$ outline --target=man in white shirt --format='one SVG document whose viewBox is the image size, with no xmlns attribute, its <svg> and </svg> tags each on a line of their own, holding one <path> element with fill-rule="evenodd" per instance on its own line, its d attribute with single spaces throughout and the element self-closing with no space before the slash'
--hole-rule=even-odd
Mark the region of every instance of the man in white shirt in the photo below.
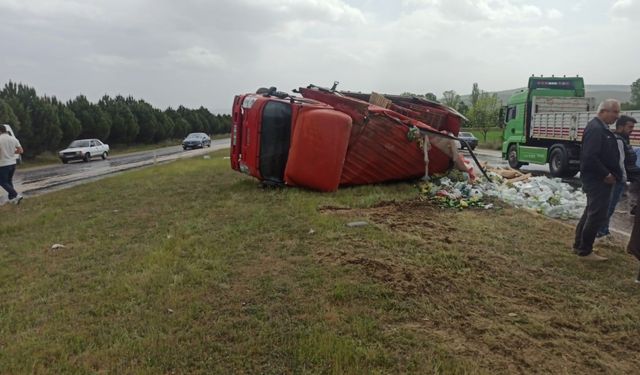
<svg viewBox="0 0 640 375">
<path fill-rule="evenodd" d="M 22 154 L 23 150 L 18 140 L 14 137 L 8 134 L 7 129 L 4 125 L 0 124 L 0 185 L 9 195 L 8 197 L 10 202 L 14 204 L 19 204 L 23 197 L 16 192 L 13 185 L 13 177 L 16 166 L 16 155 Z"/>
</svg>

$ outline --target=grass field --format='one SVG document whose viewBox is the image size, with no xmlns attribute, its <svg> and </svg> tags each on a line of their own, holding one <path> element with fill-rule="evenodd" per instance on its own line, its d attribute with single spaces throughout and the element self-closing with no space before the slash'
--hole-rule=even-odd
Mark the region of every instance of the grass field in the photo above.
<svg viewBox="0 0 640 375">
<path fill-rule="evenodd" d="M 222 151 L 208 159 L 198 158 L 121 174 L 100 181 L 28 199 L 19 206 L 0 205 L 0 373 L 231 374 L 390 374 L 405 373 L 468 374 L 485 373 L 635 373 L 639 367 L 640 288 L 632 282 L 638 266 L 618 245 L 606 245 L 599 250 L 611 259 L 603 264 L 581 263 L 570 251 L 573 227 L 509 207 L 490 210 L 445 210 L 418 199 L 416 186 L 405 183 L 347 188 L 328 195 L 294 188 L 261 190 L 255 180 L 230 170 Z M 345 224 L 365 220 L 369 225 L 352 228 Z M 61 250 L 50 250 L 57 243 L 67 246 Z"/>
</svg>

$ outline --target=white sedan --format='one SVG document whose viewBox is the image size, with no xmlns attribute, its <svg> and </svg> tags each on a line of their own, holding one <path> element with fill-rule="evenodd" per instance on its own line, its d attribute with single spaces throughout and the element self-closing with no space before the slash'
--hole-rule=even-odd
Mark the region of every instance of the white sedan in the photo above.
<svg viewBox="0 0 640 375">
<path fill-rule="evenodd" d="M 64 164 L 71 160 L 82 160 L 85 162 L 89 162 L 93 156 L 100 156 L 103 160 L 107 158 L 109 151 L 109 145 L 103 143 L 97 139 L 82 139 L 73 141 L 66 149 L 59 151 L 58 156 Z"/>
</svg>

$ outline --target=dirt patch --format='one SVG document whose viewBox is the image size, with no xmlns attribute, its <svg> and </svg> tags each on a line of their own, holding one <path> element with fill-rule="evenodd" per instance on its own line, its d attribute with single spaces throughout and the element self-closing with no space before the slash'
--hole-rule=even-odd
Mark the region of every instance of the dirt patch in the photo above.
<svg viewBox="0 0 640 375">
<path fill-rule="evenodd" d="M 640 343 L 636 335 L 621 328 L 622 322 L 594 322 L 593 307 L 578 298 L 571 300 L 559 289 L 568 284 L 577 293 L 594 294 L 592 287 L 578 282 L 567 275 L 530 260 L 558 244 L 551 239 L 558 236 L 567 236 L 567 228 L 542 218 L 532 220 L 530 215 L 514 210 L 505 214 L 484 210 L 482 223 L 470 221 L 478 212 L 463 212 L 439 208 L 426 201 L 414 200 L 405 202 L 383 202 L 373 207 L 364 209 L 324 207 L 321 212 L 343 217 L 347 220 L 366 220 L 384 232 L 411 241 L 411 247 L 393 254 L 377 249 L 378 243 L 362 243 L 363 238 L 354 238 L 350 251 L 321 250 L 315 254 L 319 262 L 351 268 L 393 290 L 399 301 L 410 301 L 424 310 L 414 312 L 414 320 L 389 324 L 390 331 L 399 328 L 423 335 L 449 346 L 452 352 L 469 360 L 488 370 L 508 373 L 609 372 L 632 373 L 640 364 L 633 354 Z M 516 228 L 528 226 L 537 233 L 548 233 L 549 238 L 535 244 Z M 469 227 L 459 227 L 467 218 Z"/>
<path fill-rule="evenodd" d="M 381 226 L 393 231 L 408 233 L 423 234 L 428 233 L 429 235 L 423 238 L 428 241 L 431 237 L 435 235 L 439 241 L 443 241 L 447 243 L 454 242 L 450 235 L 457 231 L 456 227 L 448 223 L 446 216 L 456 211 L 442 209 L 435 206 L 427 201 L 417 199 L 403 202 L 389 201 L 380 202 L 370 208 L 360 208 L 354 209 L 342 206 L 323 206 L 318 209 L 321 213 L 337 215 L 345 217 L 366 218 L 376 225 Z"/>
</svg>

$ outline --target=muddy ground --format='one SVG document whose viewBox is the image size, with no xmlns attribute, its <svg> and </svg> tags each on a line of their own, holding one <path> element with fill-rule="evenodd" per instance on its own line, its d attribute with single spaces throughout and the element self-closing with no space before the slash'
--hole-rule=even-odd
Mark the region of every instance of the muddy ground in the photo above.
<svg viewBox="0 0 640 375">
<path fill-rule="evenodd" d="M 635 373 L 640 366 L 638 324 L 637 298 L 640 287 L 625 281 L 622 288 L 615 287 L 591 265 L 580 264 L 569 252 L 573 227 L 564 223 L 505 207 L 495 210 L 458 212 L 439 208 L 426 201 L 415 200 L 410 202 L 386 202 L 369 209 L 350 209 L 342 207 L 321 207 L 322 212 L 351 219 L 365 220 L 382 231 L 419 243 L 415 252 L 388 253 L 361 251 L 357 245 L 346 251 L 323 251 L 316 254 L 319 262 L 356 269 L 366 279 L 372 279 L 392 289 L 401 301 L 410 301 L 421 308 L 420 318 L 402 323 L 403 328 L 429 337 L 445 346 L 453 356 L 464 358 L 491 373 Z M 621 243 L 610 243 L 601 251 L 621 253 Z M 397 329 L 397 323 L 389 323 L 389 329 Z M 632 261 L 620 254 L 623 262 Z M 612 271 L 613 278 L 621 273 Z"/>
</svg>

